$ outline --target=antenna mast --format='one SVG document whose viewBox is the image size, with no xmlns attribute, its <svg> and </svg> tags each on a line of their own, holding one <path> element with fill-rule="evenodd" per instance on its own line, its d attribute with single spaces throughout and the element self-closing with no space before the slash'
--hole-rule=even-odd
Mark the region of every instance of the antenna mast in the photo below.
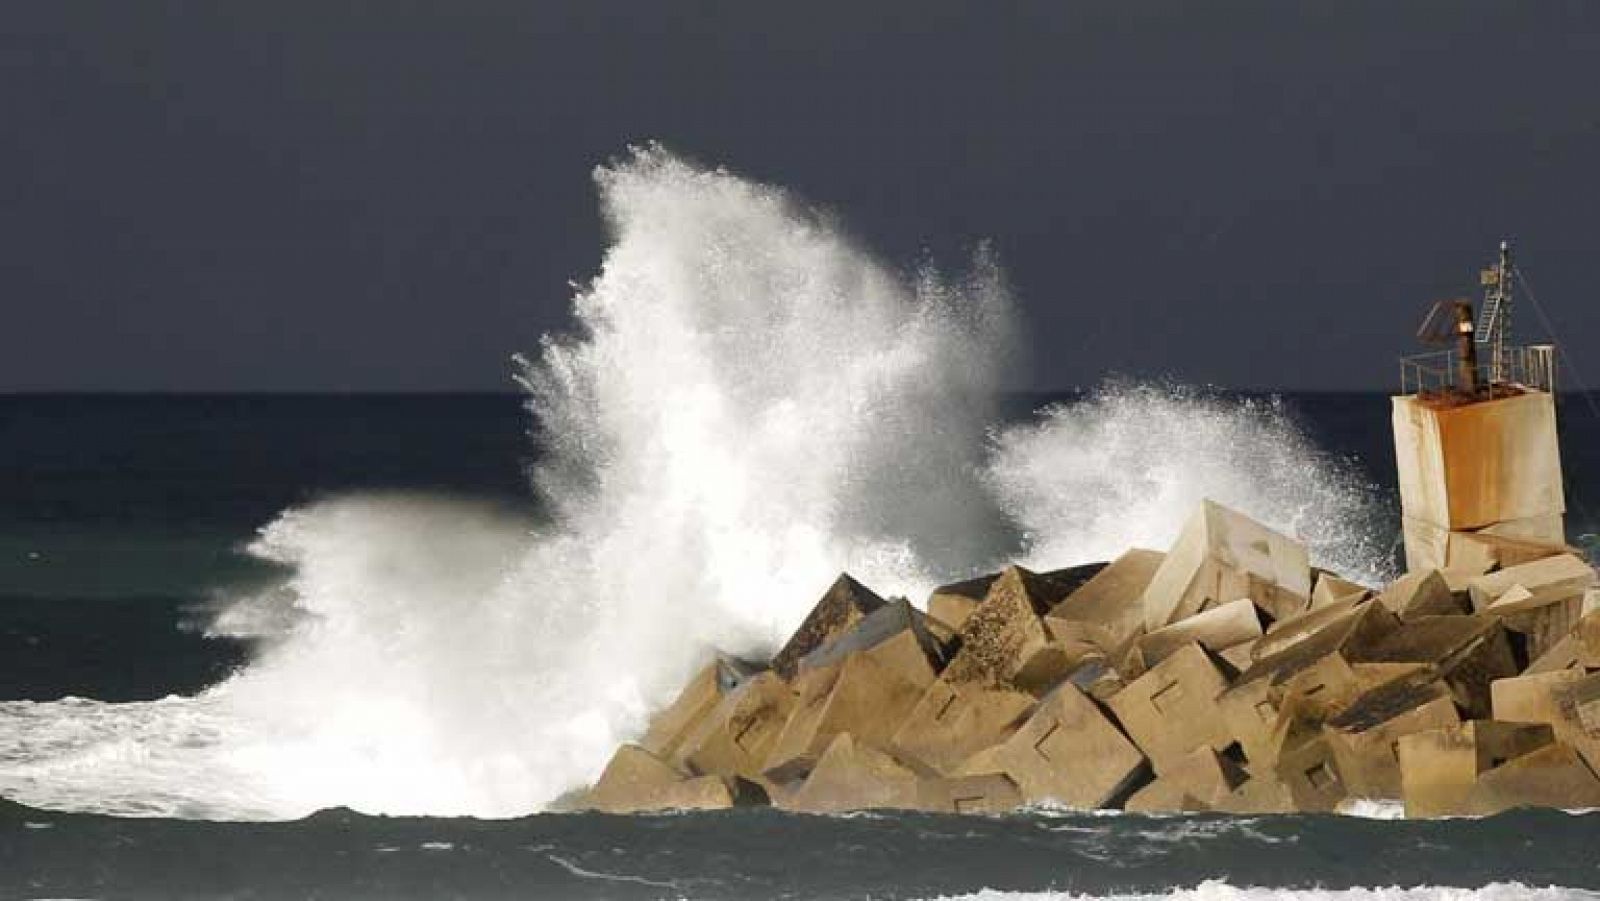
<svg viewBox="0 0 1600 901">
<path fill-rule="evenodd" d="M 1509 381 L 1508 361 L 1505 349 L 1510 337 L 1512 301 L 1512 256 L 1509 242 L 1504 240 L 1500 244 L 1499 260 L 1495 267 L 1481 271 L 1481 283 L 1486 289 L 1475 336 L 1478 343 L 1487 345 L 1490 386 Z"/>
</svg>

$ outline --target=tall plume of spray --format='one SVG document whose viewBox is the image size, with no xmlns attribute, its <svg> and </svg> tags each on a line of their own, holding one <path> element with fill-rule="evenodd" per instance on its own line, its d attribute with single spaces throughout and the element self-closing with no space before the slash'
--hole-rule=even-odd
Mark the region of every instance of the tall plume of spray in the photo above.
<svg viewBox="0 0 1600 901">
<path fill-rule="evenodd" d="M 273 634 L 267 650 L 235 677 L 198 697 L 124 706 L 77 700 L 45 705 L 0 704 L 0 794 L 40 806 L 168 816 L 283 817 L 340 804 L 371 812 L 509 816 L 537 809 L 590 778 L 713 649 L 754 655 L 772 650 L 841 569 L 880 591 L 921 599 L 931 584 L 1020 556 L 1039 568 L 1107 557 L 1130 545 L 1165 546 L 1201 497 L 1212 496 L 1312 541 L 1323 560 L 1363 574 L 1376 557 L 1358 540 L 1375 507 L 1353 471 L 1316 452 L 1280 408 L 1141 386 L 1109 386 L 1084 403 L 1049 409 L 1038 420 L 992 433 L 1002 368 L 1015 360 L 1009 299 L 995 264 L 982 252 L 962 278 L 890 272 L 784 191 L 692 166 L 652 146 L 596 172 L 611 241 L 600 274 L 575 297 L 576 333 L 520 364 L 541 451 L 533 476 L 551 523 L 538 532 L 485 506 L 414 497 L 352 496 L 289 511 L 262 531 L 251 552 L 289 567 L 289 579 L 270 593 L 238 600 L 216 621 L 216 630 Z"/>
<path fill-rule="evenodd" d="M 524 540 L 481 510 L 412 498 L 349 498 L 291 512 L 266 529 L 253 550 L 292 569 L 291 584 L 265 606 L 287 601 L 300 616 L 284 639 L 212 696 L 255 733 L 240 749 L 270 808 L 297 812 L 337 803 L 374 811 L 514 815 L 536 809 L 589 778 L 714 649 L 753 656 L 770 652 L 841 569 L 882 590 L 920 595 L 941 576 L 986 563 L 1015 539 L 980 479 L 997 390 L 994 362 L 1009 355 L 1009 302 L 997 268 L 981 253 L 968 276 L 949 281 L 928 270 L 909 280 L 885 269 L 786 193 L 646 148 L 596 173 L 611 240 L 600 274 L 575 297 L 576 336 L 546 340 L 537 358 L 519 363 L 541 452 L 532 476 L 552 523 Z M 236 621 L 267 621 L 258 599 L 233 611 Z"/>
</svg>

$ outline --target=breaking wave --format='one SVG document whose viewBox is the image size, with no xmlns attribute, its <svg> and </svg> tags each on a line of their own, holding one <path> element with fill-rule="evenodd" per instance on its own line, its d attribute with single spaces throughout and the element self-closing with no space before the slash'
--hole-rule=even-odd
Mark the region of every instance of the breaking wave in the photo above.
<svg viewBox="0 0 1600 901">
<path fill-rule="evenodd" d="M 1040 412 L 1036 423 L 1014 426 L 1001 434 L 989 477 L 1002 503 L 1026 531 L 1028 565 L 1047 567 L 1110 559 L 1131 547 L 1167 548 L 1177 536 L 1185 517 L 1206 497 L 1238 510 L 1307 544 L 1313 563 L 1373 585 L 1390 577 L 1388 560 L 1393 528 L 1383 524 L 1392 515 L 1379 500 L 1379 490 L 1358 462 L 1335 457 L 1315 446 L 1279 398 L 1228 397 L 1190 386 L 1111 382 L 1076 403 L 1055 405 Z"/>
<path fill-rule="evenodd" d="M 337 804 L 368 812 L 513 816 L 537 809 L 596 775 L 617 742 L 635 733 L 712 648 L 752 655 L 772 650 L 841 569 L 884 593 L 920 598 L 932 585 L 1023 556 L 1041 568 L 1110 556 L 1131 545 L 1164 546 L 1202 496 L 1216 497 L 1311 542 L 1321 560 L 1361 576 L 1379 571 L 1367 532 L 1372 499 L 1353 469 L 1320 455 L 1279 405 L 1140 385 L 1110 385 L 1081 403 L 1046 409 L 1036 421 L 994 431 L 1000 385 L 1017 377 L 1014 317 L 1002 274 L 986 251 L 961 276 L 889 270 L 788 193 L 646 148 L 596 172 L 611 241 L 599 275 L 576 292 L 574 335 L 547 339 L 536 358 L 519 363 L 539 448 L 532 478 L 547 520 L 534 524 L 487 506 L 440 498 L 369 496 L 334 499 L 284 513 L 248 549 L 290 573 L 273 590 L 232 599 L 214 629 L 264 638 L 257 660 L 199 697 L 118 706 L 85 700 L 0 704 L 0 793 L 31 805 L 126 814 L 228 818 L 288 818 Z"/>
</svg>

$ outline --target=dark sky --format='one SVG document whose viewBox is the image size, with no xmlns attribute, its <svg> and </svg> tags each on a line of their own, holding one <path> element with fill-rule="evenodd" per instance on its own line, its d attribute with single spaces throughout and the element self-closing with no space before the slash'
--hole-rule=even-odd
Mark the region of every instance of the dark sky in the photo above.
<svg viewBox="0 0 1600 901">
<path fill-rule="evenodd" d="M 1428 301 L 1470 289 L 1502 235 L 1515 238 L 1532 284 L 1591 383 L 1599 383 L 1600 285 L 1600 4 L 1589 2 L 1143 2 L 954 3 L 907 0 L 844 3 L 450 2 L 180 3 L 18 0 L 0 14 L 0 390 L 444 390 L 509 388 L 507 356 L 567 323 L 568 281 L 593 275 L 603 248 L 590 169 L 646 139 L 794 190 L 833 211 L 890 263 L 911 267 L 927 252 L 956 266 L 979 239 L 993 238 L 1024 308 L 1035 357 L 1017 387 L 1057 388 L 1096 382 L 1106 371 L 1245 387 L 1386 388 Z"/>
</svg>

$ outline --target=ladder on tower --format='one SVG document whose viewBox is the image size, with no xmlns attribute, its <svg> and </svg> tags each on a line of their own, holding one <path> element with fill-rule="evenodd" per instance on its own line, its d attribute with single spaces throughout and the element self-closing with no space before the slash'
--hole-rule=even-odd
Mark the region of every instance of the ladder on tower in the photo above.
<svg viewBox="0 0 1600 901">
<path fill-rule="evenodd" d="M 1491 385 L 1507 381 L 1509 376 L 1505 350 L 1509 337 L 1511 307 L 1512 303 L 1511 290 L 1512 268 L 1509 242 L 1502 241 L 1497 266 L 1482 271 L 1480 280 L 1485 290 L 1475 331 L 1476 340 L 1486 351 L 1479 356 L 1486 358 L 1489 368 L 1489 381 Z"/>
</svg>

